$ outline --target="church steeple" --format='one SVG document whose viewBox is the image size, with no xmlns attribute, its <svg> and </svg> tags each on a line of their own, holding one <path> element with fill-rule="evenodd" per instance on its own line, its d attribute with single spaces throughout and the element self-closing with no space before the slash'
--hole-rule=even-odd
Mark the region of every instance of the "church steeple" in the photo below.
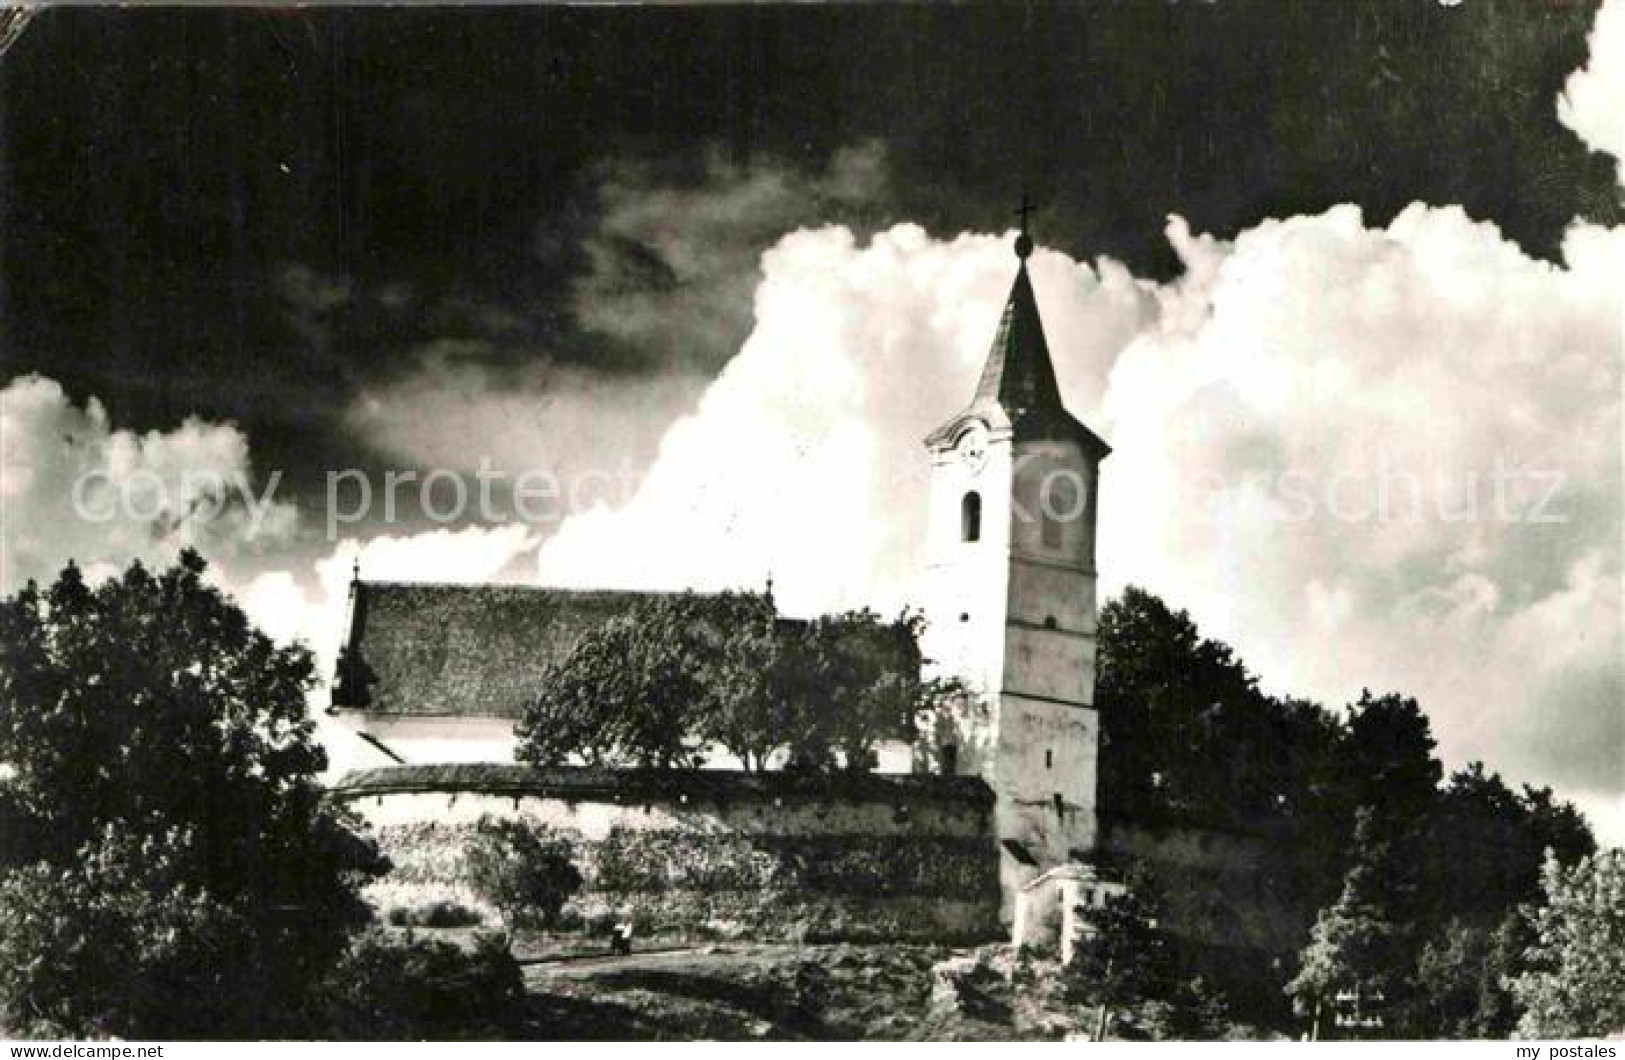
<svg viewBox="0 0 1625 1060">
<path fill-rule="evenodd" d="M 1029 275 L 1023 258 L 1005 306 L 972 405 L 999 405 L 1014 422 L 1029 413 L 1047 410 L 1064 409 Z"/>
<path fill-rule="evenodd" d="M 1000 845 L 1004 916 L 1014 916 L 1016 897 L 1039 874 L 1090 854 L 1095 844 L 1098 719 L 1094 706 L 1097 616 L 1095 551 L 1101 462 L 1109 448 L 1065 408 L 1028 268 L 1034 244 L 1025 224 L 1031 208 L 1024 200 L 1021 233 L 1014 244 L 1018 268 L 971 404 L 926 439 L 931 459 L 922 651 L 936 672 L 956 676 L 974 691 L 979 706 L 944 740 L 939 759 L 961 774 L 979 774 L 995 793 L 994 822 Z"/>
<path fill-rule="evenodd" d="M 994 433 L 1008 432 L 1017 441 L 1042 440 L 1076 440 L 1097 461 L 1110 452 L 1110 447 L 1067 410 L 1061 396 L 1027 264 L 1034 246 L 1026 225 L 1032 207 L 1024 195 L 1021 211 L 1022 229 L 1014 244 L 1019 266 L 970 406 L 926 438 L 926 445 L 933 447 L 951 443 L 971 420 L 980 420 Z"/>
</svg>

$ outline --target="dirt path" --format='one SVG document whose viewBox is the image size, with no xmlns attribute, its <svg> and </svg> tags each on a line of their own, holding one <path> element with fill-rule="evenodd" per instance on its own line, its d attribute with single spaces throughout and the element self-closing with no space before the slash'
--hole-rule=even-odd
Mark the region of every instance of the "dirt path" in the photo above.
<svg viewBox="0 0 1625 1060">
<path fill-rule="evenodd" d="M 673 946 L 637 951 L 627 955 L 609 954 L 565 954 L 547 955 L 518 959 L 521 966 L 556 975 L 583 974 L 604 968 L 635 967 L 646 961 L 653 961 L 705 954 L 708 947 L 694 946 Z"/>
</svg>

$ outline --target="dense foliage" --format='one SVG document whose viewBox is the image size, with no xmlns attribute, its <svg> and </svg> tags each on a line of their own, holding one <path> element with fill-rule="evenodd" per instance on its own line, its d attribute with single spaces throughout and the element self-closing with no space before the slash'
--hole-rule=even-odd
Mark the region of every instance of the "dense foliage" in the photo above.
<svg viewBox="0 0 1625 1060">
<path fill-rule="evenodd" d="M 1548 849 L 1562 866 L 1573 866 L 1597 849 L 1584 817 L 1546 788 L 1513 789 L 1476 761 L 1444 778 L 1427 715 L 1412 697 L 1365 692 L 1340 715 L 1308 701 L 1266 695 L 1227 645 L 1202 637 L 1189 615 L 1132 586 L 1101 610 L 1097 696 L 1102 722 L 1099 798 L 1104 816 L 1233 828 L 1269 835 L 1285 855 L 1267 869 L 1276 892 L 1310 897 L 1319 921 L 1303 926 L 1307 944 L 1289 988 L 1308 1020 L 1337 992 L 1383 996 L 1383 1032 L 1430 1037 L 1505 1035 L 1519 1011 L 1505 982 L 1522 972 L 1526 930 L 1518 909 L 1542 901 L 1541 862 Z"/>
<path fill-rule="evenodd" d="M 328 1036 L 344 1040 L 433 1040 L 514 1037 L 523 1014 L 524 989 L 521 971 L 501 936 L 480 932 L 467 952 L 448 942 L 407 937 L 403 942 L 376 930 L 361 934 L 322 985 L 323 1014 Z"/>
<path fill-rule="evenodd" d="M 1108 895 L 1102 906 L 1079 909 L 1086 926 L 1064 971 L 1066 995 L 1072 1002 L 1090 1007 L 1095 1012 L 1094 1040 L 1105 1041 L 1114 1012 L 1131 1003 L 1144 1000 L 1163 1000 L 1173 995 L 1174 983 L 1166 941 L 1160 928 L 1154 885 L 1148 877 L 1134 877 L 1125 891 Z"/>
<path fill-rule="evenodd" d="M 204 561 L 188 551 L 176 567 L 154 576 L 138 564 L 93 590 L 71 564 L 46 592 L 31 584 L 0 607 L 0 958 L 0 1021 L 15 1030 L 153 1037 L 259 1037 L 303 1033 L 316 1006 L 311 989 L 343 951 L 349 931 L 368 916 L 357 889 L 385 867 L 372 846 L 356 837 L 350 819 L 324 800 L 314 777 L 326 765 L 304 705 L 313 667 L 305 649 L 276 647 L 204 579 Z"/>
<path fill-rule="evenodd" d="M 1187 613 L 1174 611 L 1156 596 L 1132 586 L 1102 607 L 1099 618 L 1096 700 L 1103 727 L 1099 788 L 1103 813 L 1143 817 L 1172 816 L 1208 818 L 1222 812 L 1228 821 L 1303 820 L 1317 823 L 1335 806 L 1340 728 L 1335 718 L 1313 703 L 1268 697 L 1227 645 L 1203 638 Z"/>
<path fill-rule="evenodd" d="M 1427 1037 L 1457 1040 L 1504 1039 L 1511 1036 L 1517 1024 L 1519 1008 L 1511 992 L 1511 984 L 1523 967 L 1533 932 L 1521 911 L 1513 910 L 1493 930 L 1459 917 L 1449 921 L 1434 939 L 1424 947 L 1417 962 L 1416 981 L 1424 986 L 1412 1002 L 1407 1028 Z"/>
<path fill-rule="evenodd" d="M 487 817 L 478 822 L 473 839 L 464 853 L 467 878 L 476 895 L 498 910 L 509 929 L 525 926 L 552 928 L 567 900 L 581 887 L 584 879 L 573 862 L 570 841 L 521 821 Z"/>
<path fill-rule="evenodd" d="M 1625 1029 L 1625 850 L 1612 849 L 1584 859 L 1566 871 L 1554 858 L 1544 871 L 1545 904 L 1533 916 L 1535 939 L 1528 956 L 1532 969 L 1514 981 L 1513 991 L 1524 1011 L 1517 1030 L 1525 1037 L 1546 1039 L 1614 1035 Z"/>
<path fill-rule="evenodd" d="M 732 753 L 750 771 L 778 764 L 801 769 L 868 769 L 880 740 L 909 735 L 913 717 L 931 689 L 919 678 L 918 618 L 906 615 L 888 623 L 867 610 L 796 622 L 779 619 L 769 598 L 750 594 L 677 594 L 645 600 L 586 634 L 566 658 L 552 666 L 516 729 L 519 759 L 544 765 L 580 759 L 588 764 L 670 769 L 698 766 L 711 745 Z"/>
<path fill-rule="evenodd" d="M 1372 810 L 1361 809 L 1354 833 L 1355 853 L 1338 898 L 1318 915 L 1297 974 L 1286 987 L 1300 1013 L 1310 1018 L 1311 1039 L 1319 1039 L 1327 1015 L 1339 997 L 1352 995 L 1370 1003 L 1383 1003 L 1394 993 L 1396 975 L 1404 966 L 1405 924 L 1395 919 L 1394 908 L 1401 903 L 1402 876 L 1395 853 L 1377 828 Z"/>
</svg>

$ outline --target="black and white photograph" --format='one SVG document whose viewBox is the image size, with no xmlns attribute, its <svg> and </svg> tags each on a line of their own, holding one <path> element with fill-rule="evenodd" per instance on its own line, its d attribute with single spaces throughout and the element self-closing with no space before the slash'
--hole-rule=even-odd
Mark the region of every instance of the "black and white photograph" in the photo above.
<svg viewBox="0 0 1625 1060">
<path fill-rule="evenodd" d="M 0 1034 L 10 1057 L 204 1058 L 229 1041 L 299 1055 L 335 1042 L 868 1042 L 1279 1043 L 1476 1041 L 1504 1060 L 1620 1057 L 1625 1010 L 1625 0 L 967 0 L 959 3 L 55 4 L 0 7 Z"/>
</svg>

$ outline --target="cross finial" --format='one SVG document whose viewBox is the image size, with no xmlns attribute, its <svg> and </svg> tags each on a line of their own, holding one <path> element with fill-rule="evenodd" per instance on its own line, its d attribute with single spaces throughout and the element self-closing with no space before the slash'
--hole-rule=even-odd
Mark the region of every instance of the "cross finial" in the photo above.
<svg viewBox="0 0 1625 1060">
<path fill-rule="evenodd" d="M 1033 248 L 1033 242 L 1029 232 L 1029 221 L 1031 214 L 1037 210 L 1027 193 L 1023 191 L 1020 207 L 1016 212 L 1020 220 L 1021 228 L 1015 244 L 1015 250 L 1018 258 L 1024 261 L 1031 255 Z"/>
<path fill-rule="evenodd" d="M 360 563 L 359 562 L 359 552 L 353 557 L 352 568 L 352 582 L 359 582 Z"/>
</svg>

